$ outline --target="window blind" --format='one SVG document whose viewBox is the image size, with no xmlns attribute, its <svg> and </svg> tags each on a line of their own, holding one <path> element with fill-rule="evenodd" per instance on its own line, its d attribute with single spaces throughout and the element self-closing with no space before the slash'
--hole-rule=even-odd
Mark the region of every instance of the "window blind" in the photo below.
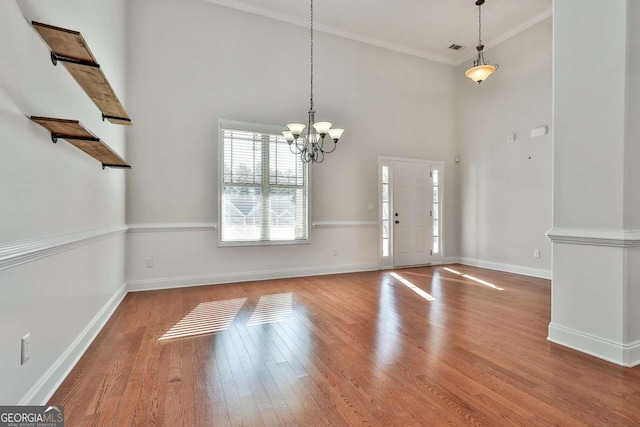
<svg viewBox="0 0 640 427">
<path fill-rule="evenodd" d="M 265 242 L 280 242 L 308 240 L 308 186 L 307 165 L 291 152 L 285 138 L 279 135 L 228 129 L 222 129 L 222 162 L 221 217 L 221 243 Z"/>
</svg>

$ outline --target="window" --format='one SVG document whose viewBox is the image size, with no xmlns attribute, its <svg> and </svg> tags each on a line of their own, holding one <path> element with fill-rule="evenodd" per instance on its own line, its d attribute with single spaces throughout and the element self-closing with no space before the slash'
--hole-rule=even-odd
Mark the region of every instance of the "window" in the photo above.
<svg viewBox="0 0 640 427">
<path fill-rule="evenodd" d="M 390 214 L 389 191 L 389 167 L 385 165 L 382 166 L 381 174 L 382 188 L 381 187 L 382 203 L 381 207 L 382 209 L 382 257 L 389 257 L 390 235 Z"/>
<path fill-rule="evenodd" d="M 221 166 L 220 179 L 221 186 L 220 215 L 220 244 L 257 244 L 275 242 L 299 242 L 308 240 L 308 174 L 307 165 L 302 162 L 299 156 L 292 154 L 284 137 L 274 132 L 261 132 L 245 130 L 246 125 L 237 130 L 228 128 L 222 128 Z"/>
<path fill-rule="evenodd" d="M 432 242 L 433 240 L 432 254 L 440 254 L 440 196 L 439 173 L 437 169 L 431 171 L 432 185 L 432 224 Z"/>
</svg>

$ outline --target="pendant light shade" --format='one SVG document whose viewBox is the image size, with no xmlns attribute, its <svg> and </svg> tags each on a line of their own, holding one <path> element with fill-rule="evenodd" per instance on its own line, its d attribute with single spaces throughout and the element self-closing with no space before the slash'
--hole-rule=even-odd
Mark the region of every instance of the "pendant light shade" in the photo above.
<svg viewBox="0 0 640 427">
<path fill-rule="evenodd" d="M 490 64 L 482 65 L 473 67 L 469 69 L 465 72 L 465 76 L 469 78 L 475 82 L 480 83 L 488 77 L 494 72 L 496 71 L 497 67 Z"/>
</svg>

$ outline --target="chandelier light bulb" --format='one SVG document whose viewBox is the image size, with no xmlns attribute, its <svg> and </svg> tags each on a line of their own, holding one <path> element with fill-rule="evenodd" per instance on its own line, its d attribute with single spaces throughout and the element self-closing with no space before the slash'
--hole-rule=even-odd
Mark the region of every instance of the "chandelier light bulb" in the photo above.
<svg viewBox="0 0 640 427">
<path fill-rule="evenodd" d="M 313 126 L 319 135 L 324 138 L 324 137 L 328 132 L 332 125 L 332 123 L 328 122 L 317 122 L 313 124 Z"/>
<path fill-rule="evenodd" d="M 286 130 L 288 131 L 282 131 L 282 133 L 285 138 L 290 145 L 294 140 L 295 139 L 292 133 L 293 132 Z"/>
<path fill-rule="evenodd" d="M 340 139 L 344 131 L 344 129 L 336 128 L 332 128 L 334 129 L 329 129 L 328 134 L 329 132 L 330 137 L 336 142 Z"/>
<path fill-rule="evenodd" d="M 301 135 L 306 126 L 304 124 L 298 123 L 291 123 L 287 125 L 287 126 L 294 137 L 296 139 Z"/>
</svg>

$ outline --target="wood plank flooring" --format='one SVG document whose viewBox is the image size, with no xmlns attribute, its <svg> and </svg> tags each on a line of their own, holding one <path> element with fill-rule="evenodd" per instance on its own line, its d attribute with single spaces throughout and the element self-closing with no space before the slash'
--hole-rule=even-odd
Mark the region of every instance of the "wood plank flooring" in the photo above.
<svg viewBox="0 0 640 427">
<path fill-rule="evenodd" d="M 411 426 L 469 425 L 478 426 L 640 426 L 640 369 L 622 368 L 546 341 L 550 312 L 550 281 L 464 266 L 454 265 L 393 270 L 400 278 L 394 278 L 391 271 L 371 272 L 133 293 L 129 294 L 49 403 L 65 406 L 66 427 L 79 426 Z M 189 320 L 206 309 L 219 318 L 218 332 L 193 336 L 186 325 L 203 323 Z M 229 303 L 203 305 L 171 332 L 184 330 L 184 336 L 158 340 L 202 302 L 246 298 L 237 316 Z"/>
</svg>

